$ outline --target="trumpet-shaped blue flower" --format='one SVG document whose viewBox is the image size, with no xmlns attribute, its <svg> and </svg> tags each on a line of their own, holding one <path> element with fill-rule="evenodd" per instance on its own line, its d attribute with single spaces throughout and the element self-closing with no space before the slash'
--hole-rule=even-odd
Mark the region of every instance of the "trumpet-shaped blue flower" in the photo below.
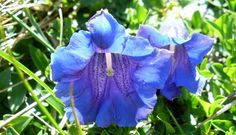
<svg viewBox="0 0 236 135">
<path fill-rule="evenodd" d="M 51 67 L 52 71 L 51 75 L 53 80 L 59 83 L 54 87 L 57 91 L 56 94 L 64 103 L 66 108 L 65 110 L 69 120 L 73 121 L 74 118 L 70 104 L 69 88 L 72 81 L 74 85 L 74 91 L 73 96 L 77 113 L 80 121 L 82 124 L 86 124 L 94 122 L 100 127 L 106 127 L 115 122 L 119 126 L 135 126 L 139 120 L 145 119 L 150 112 L 152 111 L 157 99 L 156 94 L 156 88 L 163 88 L 171 65 L 171 54 L 169 51 L 162 49 L 154 49 L 145 38 L 132 36 L 125 33 L 125 28 L 121 25 L 105 10 L 101 10 L 94 15 L 86 24 L 88 31 L 84 31 L 82 30 L 73 34 L 67 47 L 59 47 L 51 56 Z"/>
<path fill-rule="evenodd" d="M 171 100 L 178 96 L 181 92 L 179 88 L 181 86 L 183 86 L 193 93 L 200 93 L 205 84 L 205 79 L 198 74 L 196 67 L 201 62 L 203 58 L 211 49 L 213 44 L 213 40 L 207 36 L 197 33 L 194 34 L 190 37 L 187 32 L 186 28 L 181 20 L 175 20 L 171 19 L 163 23 L 159 31 L 152 27 L 144 25 L 139 27 L 138 35 L 143 37 L 149 40 L 152 46 L 159 48 L 165 48 L 174 52 L 172 60 L 172 65 L 170 73 L 164 88 L 160 90 L 162 95 Z"/>
</svg>

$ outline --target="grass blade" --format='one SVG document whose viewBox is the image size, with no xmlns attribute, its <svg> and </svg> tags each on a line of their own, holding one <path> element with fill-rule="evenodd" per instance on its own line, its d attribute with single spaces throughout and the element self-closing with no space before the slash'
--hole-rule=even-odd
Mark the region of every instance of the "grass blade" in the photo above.
<svg viewBox="0 0 236 135">
<path fill-rule="evenodd" d="M 18 17 L 14 15 L 9 12 L 7 13 L 16 21 L 24 28 L 37 40 L 45 46 L 50 52 L 54 52 L 55 49 L 52 47 L 50 43 L 49 43 L 45 40 L 44 39 L 42 36 L 36 33 L 32 30 L 31 29 L 28 25 L 19 18 Z"/>
<path fill-rule="evenodd" d="M 33 16 L 31 12 L 28 8 L 25 8 L 25 12 L 27 16 L 28 16 L 31 23 L 36 29 L 38 33 L 42 36 L 46 43 L 47 42 L 49 44 L 50 44 L 48 40 L 41 29 Z"/>
<path fill-rule="evenodd" d="M 22 64 L 16 60 L 14 62 L 12 59 L 10 55 L 6 53 L 1 50 L 0 51 L 0 57 L 1 57 L 6 60 L 10 62 L 10 63 L 14 63 L 17 67 L 18 68 L 31 77 L 39 84 L 49 93 L 55 98 L 58 103 L 63 104 L 55 95 L 50 87 L 41 80 L 39 80 L 41 79 L 37 76 L 26 67 Z"/>
</svg>

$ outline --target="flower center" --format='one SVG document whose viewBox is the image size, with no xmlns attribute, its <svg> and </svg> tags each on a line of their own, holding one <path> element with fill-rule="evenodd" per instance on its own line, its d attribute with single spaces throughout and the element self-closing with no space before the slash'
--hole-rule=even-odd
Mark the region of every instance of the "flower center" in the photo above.
<svg viewBox="0 0 236 135">
<path fill-rule="evenodd" d="M 114 74 L 114 72 L 112 66 L 112 54 L 110 53 L 105 53 L 106 63 L 106 72 L 107 76 L 113 76 Z"/>
</svg>

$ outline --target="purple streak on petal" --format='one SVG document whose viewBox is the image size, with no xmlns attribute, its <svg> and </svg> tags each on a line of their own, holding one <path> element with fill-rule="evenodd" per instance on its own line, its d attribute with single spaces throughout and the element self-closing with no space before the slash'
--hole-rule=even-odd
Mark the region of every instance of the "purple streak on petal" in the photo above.
<svg viewBox="0 0 236 135">
<path fill-rule="evenodd" d="M 211 49 L 213 44 L 213 40 L 207 36 L 206 36 L 202 34 L 193 34 L 191 39 L 188 42 L 184 43 L 184 45 L 186 49 L 189 59 L 193 65 L 196 65 L 201 63 L 203 58 Z"/>
<path fill-rule="evenodd" d="M 115 51 L 119 51 L 123 49 L 118 47 L 123 47 L 119 43 L 117 39 L 123 40 L 125 40 L 121 38 L 125 35 L 125 28 L 117 22 L 113 16 L 106 11 L 104 10 L 102 10 L 98 12 L 88 21 L 87 25 L 87 29 L 91 32 L 93 42 L 94 42 L 98 50 L 102 51 L 109 48 L 113 46 L 113 44 L 116 46 L 114 46 L 117 50 Z M 116 50 L 114 49 L 113 49 L 114 51 Z"/>
<path fill-rule="evenodd" d="M 110 88 L 110 91 L 107 90 L 106 94 L 104 98 L 106 99 L 101 106 L 101 108 L 98 114 L 97 120 L 96 121 L 98 126 L 105 127 L 111 124 L 111 123 L 115 123 L 119 126 L 121 127 L 128 126 L 135 126 L 139 120 L 146 118 L 146 117 L 151 111 L 153 107 L 149 107 L 145 104 L 143 102 L 140 98 L 133 84 L 133 79 L 132 81 L 131 77 L 135 69 L 136 66 L 137 68 L 137 63 L 129 59 L 129 57 L 120 55 L 118 54 L 114 54 L 112 55 L 113 61 L 115 66 L 113 67 L 114 71 L 114 76 L 108 78 L 109 82 L 107 87 Z M 140 111 L 140 108 L 143 108 L 143 111 Z"/>
<path fill-rule="evenodd" d="M 119 126 L 135 126 L 139 120 L 146 118 L 148 114 L 153 110 L 154 104 L 150 106 L 145 103 L 140 97 L 139 93 L 136 89 L 132 77 L 135 71 L 139 64 L 131 58 L 127 56 L 123 56 L 118 54 L 112 54 L 112 58 L 114 74 L 113 76 L 106 76 L 106 71 L 105 54 L 99 53 L 95 53 L 91 59 L 89 63 L 78 78 L 74 83 L 74 98 L 77 110 L 80 120 L 82 124 L 87 124 L 96 121 L 98 127 L 108 127 L 111 123 L 115 123 Z M 57 91 L 56 93 L 59 98 L 65 103 L 67 114 L 70 120 L 74 120 L 71 110 L 69 100 L 69 82 L 59 82 L 56 87 Z M 152 96 L 156 99 L 154 91 Z M 144 93 L 141 94 L 145 95 Z"/>
<path fill-rule="evenodd" d="M 88 74 L 92 89 L 93 89 L 93 102 L 95 103 L 99 103 L 102 99 L 106 91 L 108 83 L 107 80 L 106 70 L 105 55 L 101 53 L 94 53 L 96 54 L 92 57 L 91 61 L 88 66 L 89 69 Z"/>
<path fill-rule="evenodd" d="M 114 76 L 108 78 L 109 80 L 109 85 L 110 91 L 106 91 L 105 99 L 98 113 L 97 119 L 96 121 L 98 126 L 101 127 L 106 127 L 110 125 L 111 123 L 115 123 L 119 126 L 121 127 L 130 126 L 135 126 L 139 120 L 146 118 L 148 114 L 152 111 L 153 107 L 149 107 L 145 104 L 143 103 L 134 87 L 131 77 L 133 71 L 137 65 L 137 63 L 129 59 L 129 57 L 116 54 L 114 54 L 113 57 L 113 61 L 115 65 L 114 68 Z M 139 110 L 142 108 L 142 111 Z"/>
<path fill-rule="evenodd" d="M 56 81 L 68 80 L 72 80 L 76 79 L 79 75 L 81 71 L 88 63 L 90 59 L 94 52 L 93 48 L 90 44 L 90 35 L 88 32 L 84 31 L 79 31 L 78 33 L 74 33 L 71 38 L 68 46 L 59 48 L 51 55 L 51 64 L 50 64 L 52 71 L 51 75 L 53 80 Z"/>
</svg>

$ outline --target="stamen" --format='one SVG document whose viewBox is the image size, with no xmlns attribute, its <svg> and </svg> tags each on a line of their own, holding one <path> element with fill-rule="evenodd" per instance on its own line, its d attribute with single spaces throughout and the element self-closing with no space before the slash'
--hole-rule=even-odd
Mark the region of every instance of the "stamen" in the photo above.
<svg viewBox="0 0 236 135">
<path fill-rule="evenodd" d="M 107 69 L 106 67 L 106 72 L 107 76 L 113 76 L 114 72 L 113 73 L 112 62 L 112 57 L 111 53 L 105 53 L 106 63 Z"/>
<path fill-rule="evenodd" d="M 169 49 L 171 52 L 175 52 L 175 45 L 171 45 L 170 44 Z"/>
<path fill-rule="evenodd" d="M 175 59 L 174 55 L 175 51 L 175 45 L 169 45 L 169 50 L 173 53 L 172 56 L 172 63 L 175 63 Z"/>
</svg>

